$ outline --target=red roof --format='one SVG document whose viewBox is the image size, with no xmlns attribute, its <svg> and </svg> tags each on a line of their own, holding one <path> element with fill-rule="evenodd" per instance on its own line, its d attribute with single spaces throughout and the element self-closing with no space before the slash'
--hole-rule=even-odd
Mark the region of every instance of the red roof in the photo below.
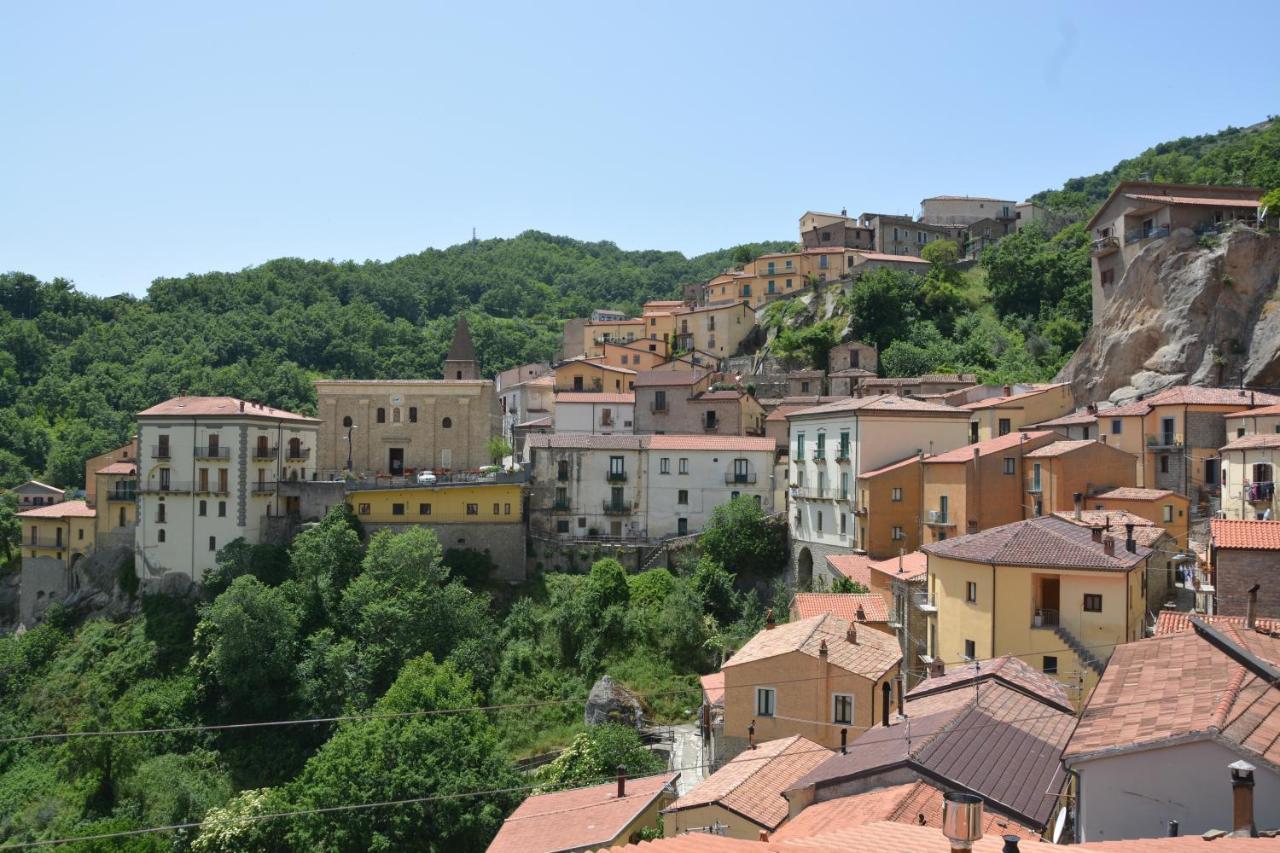
<svg viewBox="0 0 1280 853">
<path fill-rule="evenodd" d="M 555 397 L 557 404 L 566 403 L 570 404 L 579 403 L 610 404 L 634 404 L 635 398 L 633 393 L 580 392 L 566 392 L 557 392 Z"/>
<path fill-rule="evenodd" d="M 928 554 L 951 559 L 989 564 L 1127 571 L 1149 556 L 1152 551 L 1140 545 L 1132 553 L 1120 547 L 1107 554 L 1104 543 L 1094 542 L 1090 530 L 1054 516 L 1044 516 L 1007 524 L 925 545 L 922 549 Z"/>
<path fill-rule="evenodd" d="M 1236 437 L 1220 449 L 1224 451 L 1256 449 L 1271 449 L 1280 447 L 1280 434 L 1250 434 Z"/>
<path fill-rule="evenodd" d="M 804 619 L 825 613 L 829 613 L 838 618 L 853 622 L 887 622 L 889 618 L 889 610 L 882 596 L 877 593 L 856 594 L 852 593 L 797 593 L 792 600 L 792 613 L 794 619 Z"/>
<path fill-rule="evenodd" d="M 1030 390 L 1003 396 L 993 397 L 969 403 L 961 404 L 961 408 L 969 410 L 976 410 L 999 407 L 1006 404 L 1018 402 L 1034 396 L 1048 392 L 1066 385 L 1068 383 L 1058 383 L 1056 384 L 1040 385 Z"/>
<path fill-rule="evenodd" d="M 48 504 L 17 513 L 18 518 L 44 518 L 48 519 L 61 518 L 91 518 L 95 516 L 95 510 L 87 506 L 85 500 L 73 500 L 52 504 Z"/>
<path fill-rule="evenodd" d="M 1256 208 L 1261 203 L 1256 199 L 1226 198 L 1206 198 L 1187 196 L 1175 196 L 1140 194 L 1127 194 L 1126 197 L 1135 200 L 1161 203 L 1221 207 L 1245 207 Z"/>
<path fill-rule="evenodd" d="M 923 576 L 927 573 L 927 555 L 921 551 L 914 551 L 901 556 L 869 564 L 870 570 L 884 574 L 900 580 L 910 581 Z M 902 572 L 898 571 L 901 563 Z"/>
<path fill-rule="evenodd" d="M 1265 521 L 1221 519 L 1212 519 L 1211 524 L 1211 540 L 1214 548 L 1223 549 L 1264 550 L 1280 550 L 1280 520 Z"/>
<path fill-rule="evenodd" d="M 700 676 L 700 683 L 706 700 L 711 706 L 724 706 L 725 677 L 722 671 Z"/>
<path fill-rule="evenodd" d="M 1229 616 L 1214 614 L 1203 614 L 1172 610 L 1161 610 L 1157 615 L 1154 631 L 1154 637 L 1185 632 L 1193 630 L 1190 618 L 1195 617 L 1214 627 L 1231 626 L 1241 630 L 1245 625 L 1246 616 Z M 1271 633 L 1280 632 L 1280 619 L 1257 618 L 1255 623 L 1258 630 Z"/>
<path fill-rule="evenodd" d="M 928 463 L 962 463 L 973 459 L 975 449 L 979 456 L 987 456 L 1017 447 L 1025 442 L 1054 437 L 1056 434 L 1050 430 L 1034 432 L 1013 432 L 988 440 L 968 445 L 928 457 L 924 461 Z"/>
<path fill-rule="evenodd" d="M 251 417 L 278 420 L 289 420 L 311 423 L 320 423 L 316 419 L 288 411 L 227 396 L 202 397 L 198 396 L 177 396 L 137 413 L 139 417 L 182 417 L 205 416 L 232 417 Z"/>
<path fill-rule="evenodd" d="M 1171 490 L 1163 489 L 1151 489 L 1135 487 L 1120 487 L 1095 495 L 1093 499 L 1107 499 L 1125 501 L 1156 501 L 1176 494 Z"/>
<path fill-rule="evenodd" d="M 634 381 L 635 387 L 663 386 L 683 386 L 697 384 L 713 371 L 707 369 L 675 370 L 652 370 L 639 373 Z"/>
<path fill-rule="evenodd" d="M 796 653 L 818 660 L 825 645 L 830 665 L 874 681 L 878 679 L 900 662 L 902 655 L 896 638 L 883 631 L 853 626 L 853 641 L 849 640 L 851 623 L 825 612 L 819 615 L 780 624 L 759 631 L 721 667 L 725 670 L 755 661 Z"/>
<path fill-rule="evenodd" d="M 617 782 L 530 796 L 508 817 L 487 849 L 487 853 L 540 853 L 607 846 L 660 797 L 680 774 L 665 773 L 660 775 L 626 780 L 624 797 L 617 798 Z"/>
<path fill-rule="evenodd" d="M 829 566 L 840 574 L 847 578 L 870 588 L 870 565 L 872 560 L 864 554 L 837 554 L 827 556 L 826 559 Z"/>
<path fill-rule="evenodd" d="M 95 474 L 112 475 L 127 475 L 136 474 L 137 468 L 135 463 L 131 462 L 119 461 L 110 464 L 96 471 Z"/>
<path fill-rule="evenodd" d="M 955 407 L 916 399 L 887 394 L 868 397 L 848 397 L 792 413 L 788 416 L 793 418 L 852 412 L 877 414 L 902 412 L 914 414 L 932 414 L 956 416 L 967 416 L 967 412 Z"/>
<path fill-rule="evenodd" d="M 860 256 L 870 261 L 897 262 L 901 262 L 928 265 L 930 262 L 914 256 L 889 254 L 876 252 L 864 251 L 853 251 L 852 253 Z"/>
<path fill-rule="evenodd" d="M 907 698 L 911 700 L 948 691 L 988 679 L 997 681 L 1040 699 L 1069 713 L 1074 711 L 1071 700 L 1064 685 L 1057 680 L 1033 668 L 1017 657 L 1008 655 L 997 658 L 979 662 L 976 667 L 972 664 L 954 664 L 943 675 L 926 678 L 908 692 Z"/>
<path fill-rule="evenodd" d="M 912 455 L 872 470 L 863 472 L 859 477 L 860 479 L 865 478 L 875 477 L 885 473 L 905 467 L 920 460 L 919 454 Z"/>
<path fill-rule="evenodd" d="M 1060 440 L 1028 452 L 1026 457 L 1043 458 L 1050 458 L 1062 456 L 1092 446 L 1103 447 L 1116 452 L 1123 452 L 1102 442 L 1089 439 L 1081 440 Z"/>
<path fill-rule="evenodd" d="M 1247 408 L 1240 411 L 1227 414 L 1226 417 L 1231 418 L 1249 416 L 1269 416 L 1280 415 L 1280 404 L 1254 408 Z"/>
</svg>

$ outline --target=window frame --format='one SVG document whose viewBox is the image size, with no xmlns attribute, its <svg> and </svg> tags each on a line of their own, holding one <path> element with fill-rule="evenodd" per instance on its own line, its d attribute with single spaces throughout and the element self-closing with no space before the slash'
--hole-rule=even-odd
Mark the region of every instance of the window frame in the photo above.
<svg viewBox="0 0 1280 853">
<path fill-rule="evenodd" d="M 852 726 L 854 718 L 855 700 L 853 693 L 831 693 L 831 719 L 833 724 Z M 840 704 L 840 700 L 847 700 L 847 718 L 842 719 L 839 715 Z"/>
<path fill-rule="evenodd" d="M 1103 595 L 1099 593 L 1083 593 L 1082 612 L 1091 613 L 1103 613 Z M 1097 603 L 1095 607 L 1090 605 Z"/>
<path fill-rule="evenodd" d="M 966 588 L 965 599 L 966 603 L 977 603 L 977 583 L 974 581 L 966 581 Z"/>
<path fill-rule="evenodd" d="M 756 717 L 762 717 L 775 718 L 777 715 L 777 692 L 775 688 L 767 686 L 757 686 L 755 689 L 755 699 Z M 762 705 L 761 699 L 767 697 L 768 700 L 766 704 Z"/>
</svg>

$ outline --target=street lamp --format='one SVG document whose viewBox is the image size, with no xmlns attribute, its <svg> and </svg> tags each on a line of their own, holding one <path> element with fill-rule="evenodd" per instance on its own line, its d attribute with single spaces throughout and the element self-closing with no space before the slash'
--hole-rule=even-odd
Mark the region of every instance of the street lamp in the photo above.
<svg viewBox="0 0 1280 853">
<path fill-rule="evenodd" d="M 348 458 L 346 464 L 346 469 L 348 472 L 352 470 L 353 465 L 352 460 L 352 431 L 358 427 L 354 424 L 348 425 L 346 438 L 348 446 Z"/>
</svg>

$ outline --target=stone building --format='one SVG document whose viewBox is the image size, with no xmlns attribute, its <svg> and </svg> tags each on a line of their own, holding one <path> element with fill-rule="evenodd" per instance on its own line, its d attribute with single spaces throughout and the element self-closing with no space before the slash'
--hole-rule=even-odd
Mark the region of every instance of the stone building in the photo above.
<svg viewBox="0 0 1280 853">
<path fill-rule="evenodd" d="M 1217 613 L 1229 616 L 1248 616 L 1251 587 L 1257 586 L 1254 617 L 1280 618 L 1280 584 L 1276 581 L 1280 568 L 1280 521 L 1215 519 L 1211 521 L 1210 558 L 1216 591 L 1215 608 Z"/>
</svg>

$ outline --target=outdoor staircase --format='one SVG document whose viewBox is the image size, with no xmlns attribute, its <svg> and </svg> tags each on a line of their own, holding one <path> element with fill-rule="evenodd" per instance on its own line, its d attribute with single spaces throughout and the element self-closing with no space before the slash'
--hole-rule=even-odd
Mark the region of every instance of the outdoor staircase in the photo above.
<svg viewBox="0 0 1280 853">
<path fill-rule="evenodd" d="M 1100 677 L 1105 667 L 1105 663 L 1097 658 L 1078 638 L 1064 627 L 1060 625 L 1054 628 L 1055 635 L 1063 642 L 1065 646 L 1071 649 L 1080 661 Z"/>
</svg>

